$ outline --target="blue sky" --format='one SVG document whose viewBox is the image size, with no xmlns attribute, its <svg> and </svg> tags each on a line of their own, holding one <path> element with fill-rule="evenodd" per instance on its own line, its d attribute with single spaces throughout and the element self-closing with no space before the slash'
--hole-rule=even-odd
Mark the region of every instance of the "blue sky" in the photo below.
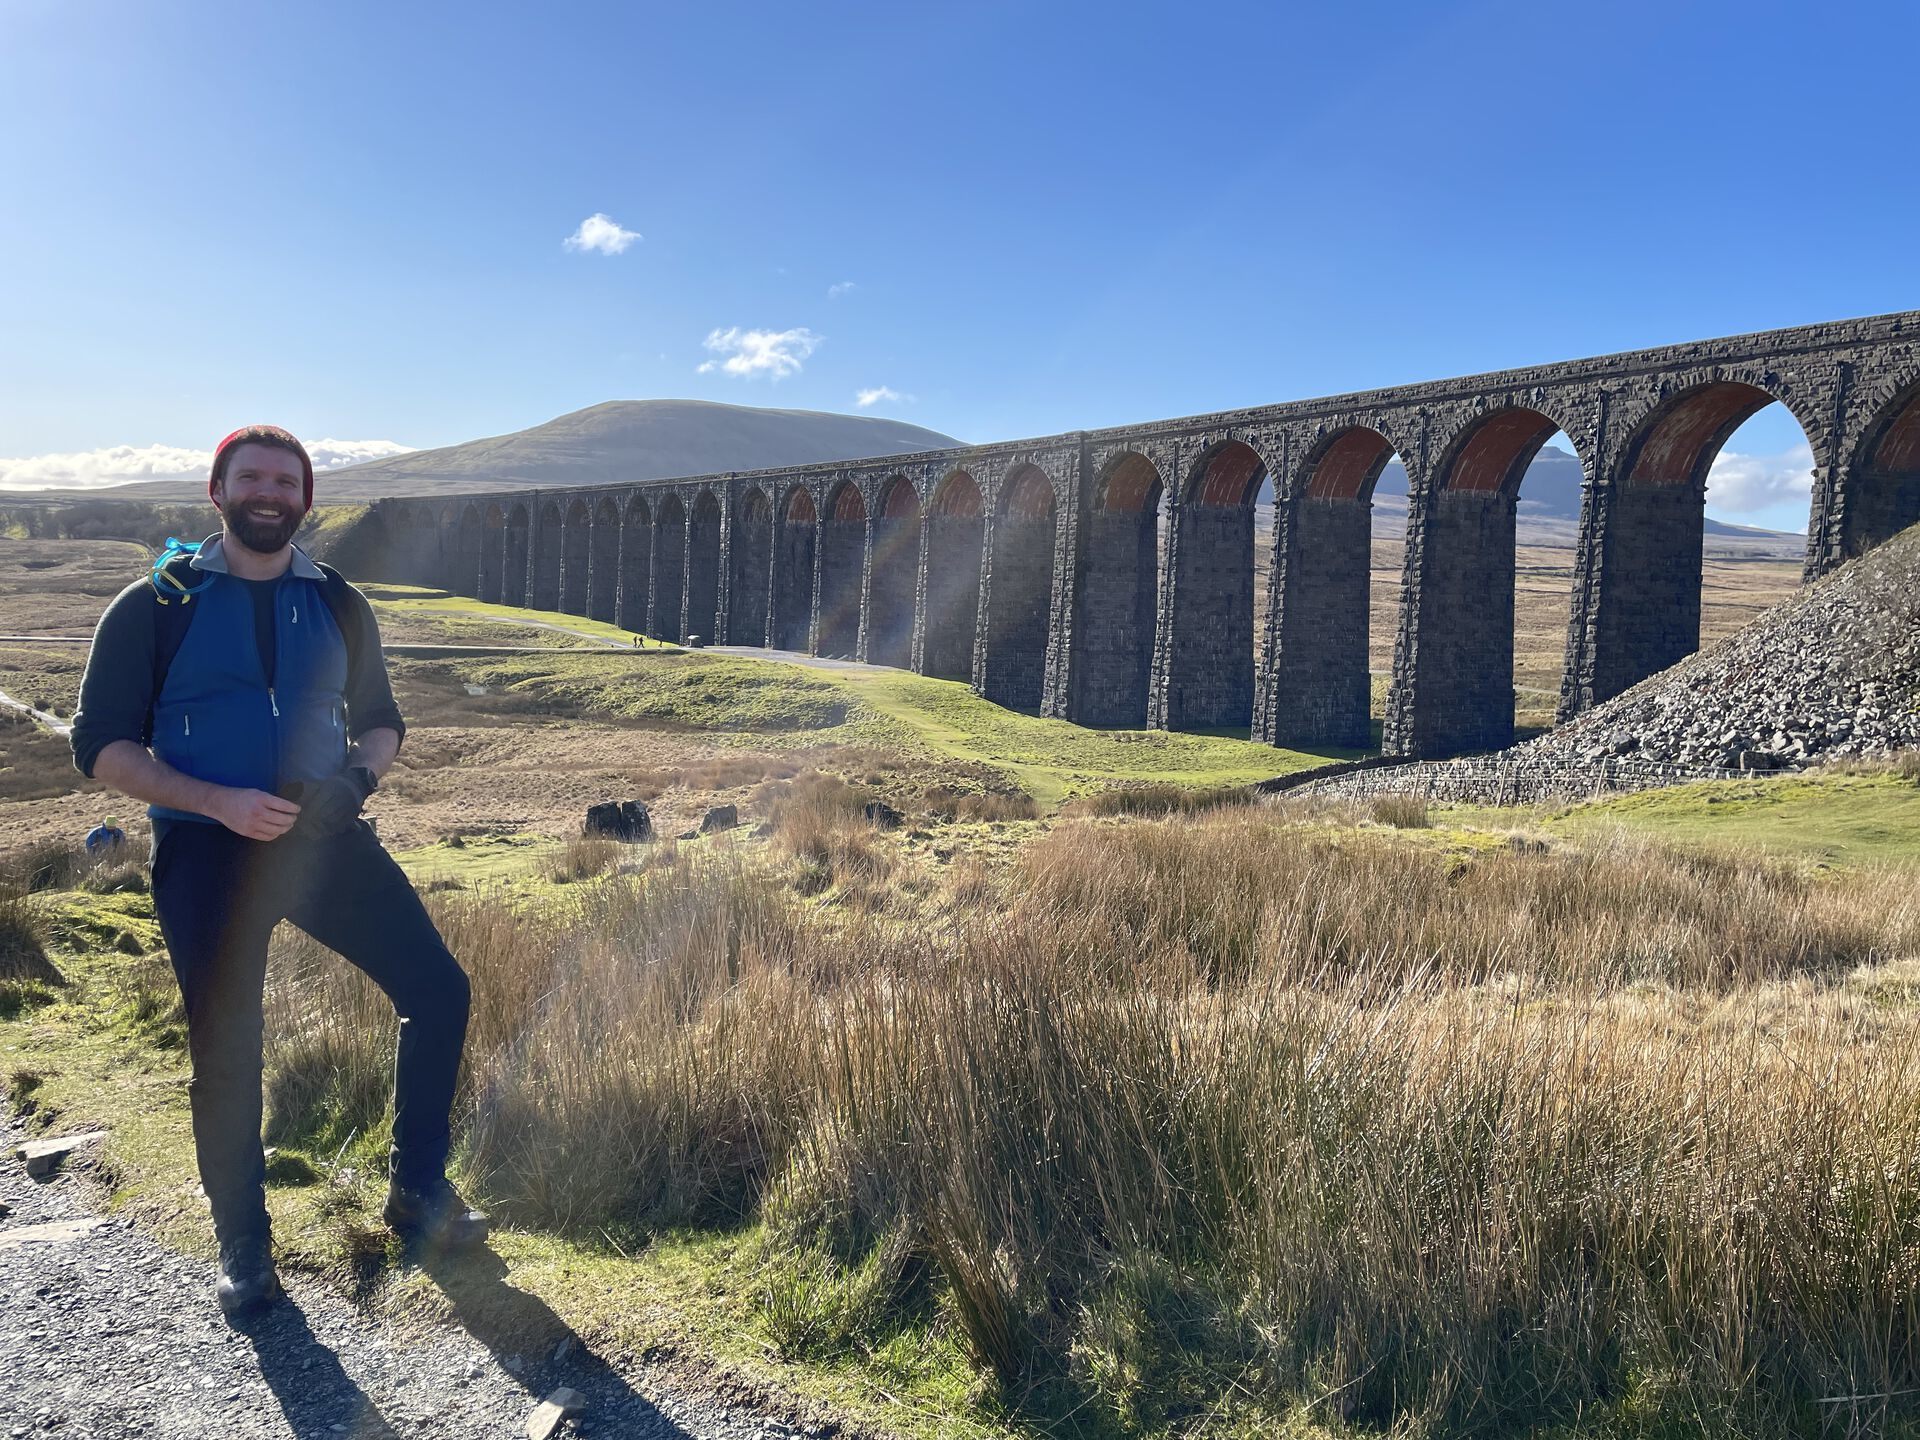
<svg viewBox="0 0 1920 1440">
<path fill-rule="evenodd" d="M 679 395 L 786 406 L 884 413 L 977 441 L 1142 420 L 1916 306 L 1912 108 L 1900 61 L 1920 43 L 1920 6 L 1746 3 L 1213 5 L 373 5 L 156 5 L 138 0 L 4 0 L 0 19 L 0 485 L 47 472 L 46 456 L 197 454 L 237 422 L 269 417 L 306 436 L 426 447 L 516 429 L 604 399 Z M 1805 508 L 1790 486 L 1797 426 L 1770 413 L 1728 445 L 1749 463 L 1711 498 L 1728 518 L 1800 528 Z"/>
</svg>

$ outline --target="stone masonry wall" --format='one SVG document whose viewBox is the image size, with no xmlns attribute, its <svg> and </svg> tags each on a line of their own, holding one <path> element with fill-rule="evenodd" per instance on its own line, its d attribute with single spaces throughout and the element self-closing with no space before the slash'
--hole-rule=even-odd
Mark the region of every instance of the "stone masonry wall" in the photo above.
<svg viewBox="0 0 1920 1440">
<path fill-rule="evenodd" d="M 734 571 L 729 612 L 728 642 L 735 645 L 762 646 L 769 644 L 768 615 L 771 588 L 772 532 L 769 514 L 763 508 L 756 515 L 744 516 L 737 520 L 730 553 Z"/>
<path fill-rule="evenodd" d="M 813 525 L 784 522 L 778 526 L 775 543 L 771 630 L 775 648 L 802 651 L 810 649 L 815 565 L 815 529 Z"/>
<path fill-rule="evenodd" d="M 1151 509 L 1140 512 L 1096 513 L 1084 521 L 1079 619 L 1075 637 L 1077 665 L 1072 719 L 1088 726 L 1141 727 L 1146 723 L 1157 592 L 1155 515 Z"/>
<path fill-rule="evenodd" d="M 1047 643 L 1049 629 L 1055 528 L 1052 520 L 1024 520 L 1003 515 L 995 526 L 991 598 L 983 693 L 988 699 L 1012 709 L 1038 711 L 1045 691 Z"/>
<path fill-rule="evenodd" d="M 1418 758 L 1505 748 L 1513 739 L 1513 636 L 1516 506 L 1514 496 L 1498 493 L 1444 491 L 1434 496 L 1425 513 L 1424 569 L 1419 590 L 1419 655 L 1412 730 L 1401 752 Z"/>
<path fill-rule="evenodd" d="M 852 658 L 857 652 L 860 636 L 862 583 L 865 563 L 866 525 L 864 521 L 828 521 L 821 526 L 819 542 L 819 631 L 815 643 L 820 654 Z"/>
<path fill-rule="evenodd" d="M 1173 633 L 1166 660 L 1166 724 L 1171 729 L 1234 728 L 1251 726 L 1254 672 L 1253 637 L 1253 506 L 1217 506 L 1188 503 L 1174 511 L 1182 528 L 1178 546 Z"/>
<path fill-rule="evenodd" d="M 653 532 L 652 596 L 646 633 L 666 641 L 678 641 L 684 632 L 681 627 L 684 603 L 684 575 L 686 556 L 686 528 L 684 520 L 677 515 L 655 524 Z"/>
<path fill-rule="evenodd" d="M 909 516 L 876 516 L 872 522 L 874 532 L 866 659 L 871 663 L 904 668 L 910 664 L 913 651 L 918 550 L 921 523 L 917 514 Z"/>
<path fill-rule="evenodd" d="M 1371 687 L 1368 658 L 1372 519 L 1370 502 L 1357 499 L 1304 499 L 1298 501 L 1289 525 L 1286 583 L 1276 605 L 1271 711 L 1274 722 L 1269 740 L 1282 746 L 1364 748 L 1371 743 Z"/>
<path fill-rule="evenodd" d="M 1624 486 L 1616 491 L 1606 537 L 1609 583 L 1595 617 L 1598 628 L 1592 696 L 1597 703 L 1674 664 L 1699 647 L 1705 491 L 1694 485 Z"/>
<path fill-rule="evenodd" d="M 923 673 L 935 677 L 970 681 L 973 675 L 982 565 L 983 523 L 981 517 L 932 513 L 926 517 L 927 573 L 923 625 Z"/>
</svg>

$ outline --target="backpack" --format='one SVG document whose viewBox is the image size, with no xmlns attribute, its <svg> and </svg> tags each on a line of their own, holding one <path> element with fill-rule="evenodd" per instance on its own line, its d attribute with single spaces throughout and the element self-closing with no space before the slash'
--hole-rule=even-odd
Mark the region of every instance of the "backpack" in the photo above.
<svg viewBox="0 0 1920 1440">
<path fill-rule="evenodd" d="M 152 695 L 157 703 L 172 664 L 197 613 L 192 604 L 193 597 L 213 583 L 215 572 L 194 572 L 190 564 L 199 547 L 199 542 L 187 543 L 169 535 L 165 547 L 152 563 L 150 581 L 156 599 L 153 608 L 154 638 Z M 348 674 L 354 672 L 361 638 L 360 627 L 343 622 L 350 606 L 350 586 L 342 574 L 327 564 L 315 561 L 323 576 L 321 595 L 346 643 Z"/>
</svg>

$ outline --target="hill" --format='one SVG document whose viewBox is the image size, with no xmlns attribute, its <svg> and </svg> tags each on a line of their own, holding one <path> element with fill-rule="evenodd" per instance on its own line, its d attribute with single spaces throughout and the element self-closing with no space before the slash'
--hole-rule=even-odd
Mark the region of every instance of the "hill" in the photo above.
<svg viewBox="0 0 1920 1440">
<path fill-rule="evenodd" d="M 909 453 L 957 446 L 963 442 L 938 432 L 892 420 L 823 412 L 762 408 L 693 400 L 665 399 L 604 402 L 513 433 L 395 456 L 325 472 L 317 492 L 324 501 L 367 500 L 388 496 L 445 496 L 533 486 L 587 486 Z M 193 500 L 205 494 L 198 481 L 132 484 L 90 492 L 91 497 L 156 501 Z"/>
</svg>

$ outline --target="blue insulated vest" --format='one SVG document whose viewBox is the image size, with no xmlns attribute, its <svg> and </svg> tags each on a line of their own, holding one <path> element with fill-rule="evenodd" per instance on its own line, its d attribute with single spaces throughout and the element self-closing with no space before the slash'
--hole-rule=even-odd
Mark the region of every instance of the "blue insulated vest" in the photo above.
<svg viewBox="0 0 1920 1440">
<path fill-rule="evenodd" d="M 324 779 L 346 764 L 347 738 L 345 694 L 348 666 L 347 645 L 322 594 L 323 583 L 288 572 L 274 582 L 275 674 L 265 674 L 254 631 L 254 607 L 245 582 L 220 572 L 190 603 L 196 612 L 171 663 L 153 708 L 151 748 L 161 760 L 188 775 L 217 784 L 276 792 L 291 782 Z M 204 816 L 153 805 L 148 813 L 155 818 L 206 820 Z"/>
</svg>

